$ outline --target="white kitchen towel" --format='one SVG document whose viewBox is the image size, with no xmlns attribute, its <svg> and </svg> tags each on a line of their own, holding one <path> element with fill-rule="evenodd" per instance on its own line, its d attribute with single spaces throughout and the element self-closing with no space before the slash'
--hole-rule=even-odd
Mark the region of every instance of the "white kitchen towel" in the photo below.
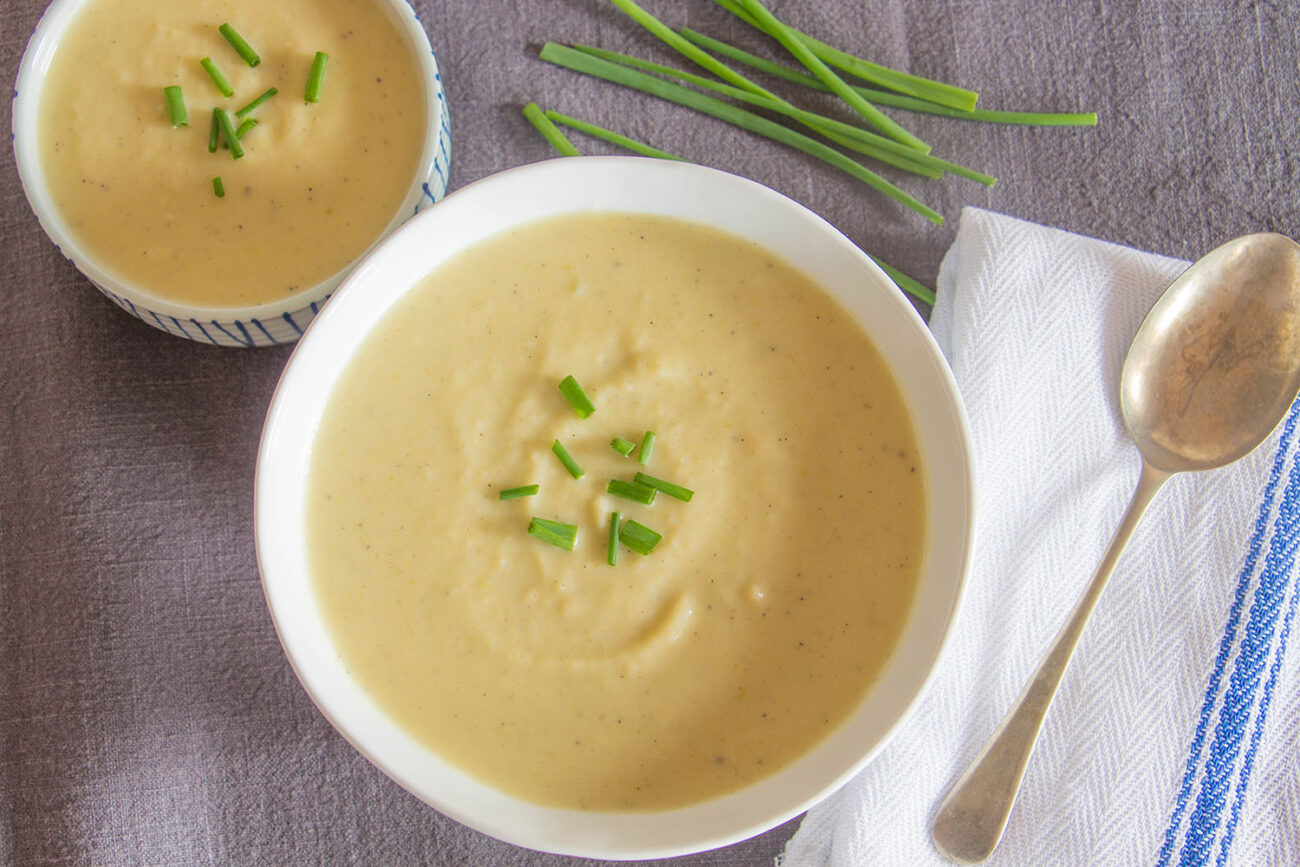
<svg viewBox="0 0 1300 867">
<path fill-rule="evenodd" d="M 931 326 L 951 365 L 970 417 L 976 468 L 977 532 L 967 589 L 938 673 L 915 711 L 865 771 L 807 815 L 783 855 L 782 867 L 946 864 L 930 843 L 929 826 L 937 804 L 981 748 L 1030 675 L 1106 550 L 1137 481 L 1140 457 L 1119 416 L 1118 385 L 1126 349 L 1147 310 L 1186 263 L 969 208 L 941 268 Z M 1296 548 L 1300 532 L 1299 408 L 1257 451 L 1227 469 L 1175 476 L 1150 506 L 1099 603 L 1050 711 L 1003 841 L 988 863 L 996 865 L 1300 865 L 1300 650 L 1292 633 L 1297 605 Z"/>
</svg>

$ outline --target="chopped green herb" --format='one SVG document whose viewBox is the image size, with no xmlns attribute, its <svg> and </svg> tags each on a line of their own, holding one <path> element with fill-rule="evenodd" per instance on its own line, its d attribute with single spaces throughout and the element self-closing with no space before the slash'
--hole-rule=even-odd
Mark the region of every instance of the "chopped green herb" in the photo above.
<svg viewBox="0 0 1300 867">
<path fill-rule="evenodd" d="M 224 185 L 222 178 L 218 176 L 212 179 L 213 190 L 216 197 L 220 198 L 224 198 L 225 194 Z"/>
<path fill-rule="evenodd" d="M 584 419 L 594 413 L 595 407 L 585 393 L 580 385 L 572 375 L 568 375 L 557 385 L 560 391 L 579 416 Z"/>
<path fill-rule="evenodd" d="M 533 517 L 530 521 L 527 532 L 532 535 L 554 546 L 572 551 L 576 544 L 578 530 L 577 526 L 560 522 Z"/>
<path fill-rule="evenodd" d="M 500 490 L 498 499 L 503 501 L 508 500 L 536 495 L 540 489 L 539 483 Z"/>
<path fill-rule="evenodd" d="M 219 28 L 219 32 L 231 46 L 250 67 L 257 67 L 261 61 L 258 54 L 240 34 L 228 23 L 223 23 Z"/>
<path fill-rule="evenodd" d="M 613 131 L 548 109 L 544 112 L 546 117 L 553 121 L 624 148 L 640 155 L 662 159 L 685 162 L 685 159 Z"/>
<path fill-rule="evenodd" d="M 690 501 L 694 494 L 693 490 L 684 487 L 646 474 L 638 471 L 634 477 L 634 481 L 682 501 Z"/>
<path fill-rule="evenodd" d="M 580 152 L 564 134 L 558 129 L 535 102 L 529 102 L 522 110 L 523 115 L 552 147 L 563 156 L 581 156 Z"/>
<path fill-rule="evenodd" d="M 254 118 L 245 118 L 236 129 L 236 137 L 242 139 L 246 133 L 258 125 L 258 120 Z"/>
<path fill-rule="evenodd" d="M 609 566 L 617 566 L 617 556 L 620 537 L 620 526 L 622 519 L 622 513 L 615 511 L 611 513 L 610 520 L 608 541 L 607 562 Z"/>
<path fill-rule="evenodd" d="M 617 479 L 608 481 L 607 488 L 608 493 L 646 505 L 651 505 L 654 501 L 657 493 L 655 489 L 635 481 L 631 482 Z"/>
<path fill-rule="evenodd" d="M 610 444 L 613 449 L 625 457 L 629 455 L 636 447 L 635 443 L 621 437 L 614 437 Z"/>
<path fill-rule="evenodd" d="M 662 539 L 662 535 L 655 531 L 633 520 L 629 519 L 623 523 L 620 532 L 620 540 L 622 544 L 635 552 L 644 556 L 649 554 Z"/>
<path fill-rule="evenodd" d="M 240 159 L 244 153 L 228 111 L 219 107 L 216 111 L 217 119 L 221 129 L 223 139 L 229 148 L 234 159 Z"/>
<path fill-rule="evenodd" d="M 552 450 L 574 479 L 581 478 L 585 473 L 557 438 L 552 445 Z"/>
<path fill-rule="evenodd" d="M 226 97 L 232 96 L 234 91 L 228 80 L 210 57 L 205 57 L 199 62 L 221 94 Z"/>
<path fill-rule="evenodd" d="M 637 455 L 637 460 L 641 465 L 646 465 L 651 458 L 656 438 L 656 434 L 648 429 L 645 433 Z"/>
<path fill-rule="evenodd" d="M 221 129 L 218 117 L 219 108 L 213 108 L 208 145 L 208 153 L 215 153 L 218 147 L 220 141 Z"/>
<path fill-rule="evenodd" d="M 317 103 L 319 100 L 325 69 L 329 58 L 327 53 L 318 51 L 314 57 L 304 95 L 304 99 L 310 103 Z"/>
<path fill-rule="evenodd" d="M 181 86 L 176 85 L 164 87 L 163 93 L 171 125 L 175 128 L 188 125 L 188 115 Z"/>
<path fill-rule="evenodd" d="M 278 89 L 274 87 L 270 87 L 256 98 L 235 112 L 235 117 L 242 118 L 254 110 L 273 97 L 278 93 Z"/>
</svg>

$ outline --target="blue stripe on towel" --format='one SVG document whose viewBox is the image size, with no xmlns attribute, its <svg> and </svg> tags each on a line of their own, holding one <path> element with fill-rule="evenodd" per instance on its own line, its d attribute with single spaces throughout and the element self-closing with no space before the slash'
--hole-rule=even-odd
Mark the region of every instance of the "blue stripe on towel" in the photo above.
<svg viewBox="0 0 1300 867">
<path fill-rule="evenodd" d="M 1186 762 L 1184 776 L 1156 863 L 1162 867 L 1168 864 L 1177 842 L 1222 681 L 1236 641 L 1242 611 L 1267 534 L 1272 534 L 1242 645 L 1238 650 L 1213 741 L 1204 764 L 1205 777 L 1188 828 L 1180 864 L 1206 864 L 1222 817 L 1230 780 L 1259 681 L 1258 672 L 1269 651 L 1276 622 L 1276 614 L 1294 563 L 1297 511 L 1300 507 L 1300 467 L 1293 466 L 1277 514 L 1269 528 L 1269 518 L 1290 450 L 1300 412 L 1299 401 L 1290 410 L 1284 424 L 1233 599 Z M 1261 602 L 1274 612 L 1265 629 L 1260 626 Z M 1248 771 L 1238 787 L 1237 800 L 1244 800 Z M 1220 858 L 1226 857 L 1230 838 L 1225 838 Z M 1281 582 L 1267 579 L 1270 573 L 1281 576 Z M 1256 673 L 1252 678 L 1247 670 L 1253 667 Z"/>
</svg>

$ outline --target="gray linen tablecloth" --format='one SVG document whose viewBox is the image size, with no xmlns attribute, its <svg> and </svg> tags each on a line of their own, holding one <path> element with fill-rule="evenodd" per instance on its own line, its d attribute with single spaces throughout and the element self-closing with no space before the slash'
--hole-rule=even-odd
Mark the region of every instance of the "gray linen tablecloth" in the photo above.
<svg viewBox="0 0 1300 867">
<path fill-rule="evenodd" d="M 277 642 L 259 585 L 251 525 L 254 458 L 263 414 L 289 350 L 219 350 L 169 337 L 115 310 L 57 253 L 26 205 L 10 151 L 0 163 L 0 662 L 0 864 L 335 864 L 558 865 L 585 862 L 518 849 L 470 830 L 424 806 L 369 765 L 330 726 L 300 688 Z M 986 107 L 1097 110 L 1097 129 L 1021 129 L 907 115 L 936 150 L 1000 177 L 993 190 L 957 179 L 903 183 L 951 219 L 935 228 L 829 167 L 711 119 L 544 64 L 535 55 L 544 40 L 584 42 L 678 63 L 655 41 L 602 0 L 432 2 L 416 3 L 442 65 L 453 128 L 452 189 L 508 167 L 553 156 L 518 113 L 529 100 L 615 128 L 699 162 L 755 178 L 814 209 L 865 248 L 931 284 L 963 203 L 1170 255 L 1191 259 L 1233 235 L 1262 229 L 1300 235 L 1299 13 L 1289 2 L 953 0 L 779 2 L 772 8 L 804 29 L 888 64 L 979 89 Z M 766 52 L 772 49 L 708 0 L 655 0 L 646 5 L 675 26 L 688 25 Z M 0 25 L 0 76 L 10 83 L 45 0 L 4 0 Z M 745 843 L 672 863 L 769 865 L 797 826 L 793 821 Z M 1053 304 L 1052 285 L 1023 303 Z M 575 135 L 585 153 L 614 150 Z"/>
</svg>

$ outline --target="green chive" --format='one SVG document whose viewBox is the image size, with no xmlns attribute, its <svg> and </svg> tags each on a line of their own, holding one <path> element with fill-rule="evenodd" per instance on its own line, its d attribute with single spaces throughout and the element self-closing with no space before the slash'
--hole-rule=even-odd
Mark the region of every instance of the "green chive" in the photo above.
<svg viewBox="0 0 1300 867">
<path fill-rule="evenodd" d="M 270 87 L 265 91 L 249 103 L 235 112 L 235 117 L 242 118 L 260 106 L 278 93 L 278 89 L 274 87 Z"/>
<path fill-rule="evenodd" d="M 622 513 L 615 511 L 611 513 L 608 540 L 607 563 L 611 566 L 617 566 L 617 561 L 618 548 L 620 537 L 620 526 L 622 519 Z"/>
<path fill-rule="evenodd" d="M 239 159 L 245 154 L 239 142 L 238 136 L 231 120 L 229 113 L 222 107 L 215 110 L 218 122 L 220 126 L 223 138 L 226 144 L 230 149 L 233 159 Z"/>
<path fill-rule="evenodd" d="M 208 145 L 208 153 L 215 153 L 218 147 L 220 140 L 221 129 L 218 117 L 219 108 L 213 108 Z"/>
<path fill-rule="evenodd" d="M 218 176 L 212 179 L 213 190 L 216 197 L 220 198 L 224 198 L 225 194 L 224 185 L 222 178 Z"/>
<path fill-rule="evenodd" d="M 164 88 L 163 93 L 171 125 L 174 128 L 188 125 L 188 115 L 181 86 L 173 85 Z"/>
<path fill-rule="evenodd" d="M 580 152 L 564 134 L 556 127 L 535 102 L 529 102 L 522 110 L 523 115 L 552 147 L 563 156 L 581 156 Z"/>
<path fill-rule="evenodd" d="M 625 457 L 629 455 L 636 447 L 635 443 L 621 437 L 615 437 L 610 444 L 613 449 Z"/>
<path fill-rule="evenodd" d="M 935 291 L 880 259 L 869 254 L 872 259 L 890 278 L 902 290 L 927 304 L 933 306 L 936 299 Z"/>
<path fill-rule="evenodd" d="M 634 477 L 634 481 L 680 500 L 689 502 L 694 494 L 693 490 L 684 487 L 646 474 L 638 471 Z"/>
<path fill-rule="evenodd" d="M 629 482 L 624 480 L 614 479 L 607 483 L 607 492 L 613 495 L 634 501 L 641 504 L 648 505 L 653 504 L 657 493 L 655 489 L 638 482 Z"/>
<path fill-rule="evenodd" d="M 568 375 L 557 385 L 560 391 L 579 417 L 585 419 L 595 412 L 595 407 L 585 393 L 580 385 L 572 375 Z"/>
<path fill-rule="evenodd" d="M 304 99 L 310 103 L 317 103 L 319 100 L 325 69 L 329 58 L 327 53 L 318 51 L 314 57 L 304 95 Z"/>
<path fill-rule="evenodd" d="M 560 522 L 533 517 L 530 521 L 527 532 L 532 535 L 554 546 L 567 550 L 572 551 L 576 544 L 578 530 L 577 526 Z"/>
<path fill-rule="evenodd" d="M 574 479 L 581 478 L 585 473 L 579 466 L 558 439 L 553 442 L 552 450 Z"/>
<path fill-rule="evenodd" d="M 236 129 L 236 137 L 242 139 L 246 133 L 258 125 L 258 120 L 254 118 L 245 118 Z"/>
<path fill-rule="evenodd" d="M 221 94 L 226 97 L 232 96 L 234 92 L 228 80 L 210 57 L 205 57 L 199 62 Z"/>
<path fill-rule="evenodd" d="M 231 46 L 250 67 L 257 67 L 261 61 L 257 53 L 241 35 L 228 23 L 223 23 L 219 28 L 219 32 Z"/>
<path fill-rule="evenodd" d="M 551 120 L 592 136 L 622 147 L 639 155 L 675 161 L 688 161 L 683 158 L 609 130 L 548 109 L 544 114 Z"/>
<path fill-rule="evenodd" d="M 637 460 L 640 464 L 644 465 L 648 464 L 653 452 L 656 438 L 656 434 L 652 431 L 647 430 L 645 433 L 637 455 Z"/>
<path fill-rule="evenodd" d="M 649 554 L 662 539 L 662 535 L 655 531 L 628 518 L 623 524 L 620 530 L 620 542 L 633 551 L 644 556 Z"/>
<path fill-rule="evenodd" d="M 540 489 L 539 483 L 500 490 L 498 499 L 503 501 L 508 500 L 536 495 Z"/>
<path fill-rule="evenodd" d="M 550 63 L 648 93 L 688 107 L 802 151 L 835 166 L 937 224 L 944 222 L 941 215 L 892 183 L 831 147 L 769 119 L 689 89 L 555 43 L 546 43 L 539 56 Z"/>
</svg>

